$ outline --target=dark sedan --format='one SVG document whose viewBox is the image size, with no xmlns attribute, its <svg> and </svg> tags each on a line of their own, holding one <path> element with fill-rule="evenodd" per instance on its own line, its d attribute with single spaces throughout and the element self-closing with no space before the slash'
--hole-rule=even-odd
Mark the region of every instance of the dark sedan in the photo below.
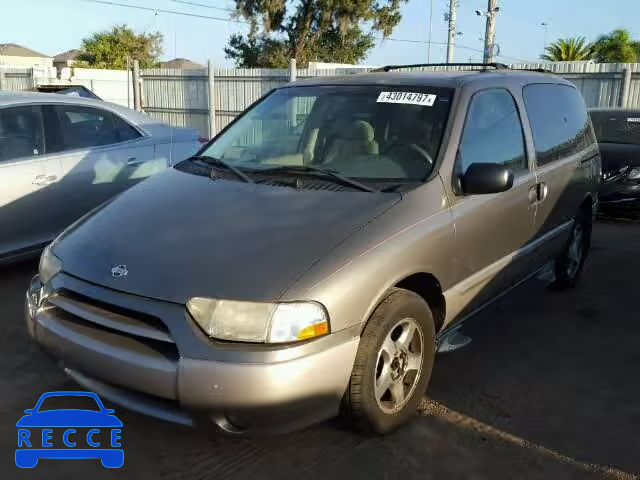
<svg viewBox="0 0 640 480">
<path fill-rule="evenodd" d="M 600 200 L 603 210 L 624 210 L 636 213 L 640 212 L 640 109 L 593 109 L 590 114 L 600 147 L 602 160 L 603 174 L 603 182 L 600 194 Z"/>
</svg>

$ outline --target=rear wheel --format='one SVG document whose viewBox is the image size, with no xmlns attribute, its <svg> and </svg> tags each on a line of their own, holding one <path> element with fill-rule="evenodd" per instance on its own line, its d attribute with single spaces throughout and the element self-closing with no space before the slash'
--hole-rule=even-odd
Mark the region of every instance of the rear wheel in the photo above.
<svg viewBox="0 0 640 480">
<path fill-rule="evenodd" d="M 551 288 L 555 290 L 563 290 L 574 287 L 579 279 L 591 245 L 592 217 L 585 209 L 581 209 L 575 218 L 573 227 L 568 240 L 560 255 L 555 262 L 555 281 L 551 284 Z"/>
<path fill-rule="evenodd" d="M 426 302 L 413 292 L 395 288 L 376 309 L 363 331 L 345 402 L 347 413 L 354 419 L 356 426 L 364 432 L 382 434 L 390 432 L 405 423 L 415 412 L 423 396 L 432 371 L 435 353 L 435 330 L 432 314 Z"/>
</svg>

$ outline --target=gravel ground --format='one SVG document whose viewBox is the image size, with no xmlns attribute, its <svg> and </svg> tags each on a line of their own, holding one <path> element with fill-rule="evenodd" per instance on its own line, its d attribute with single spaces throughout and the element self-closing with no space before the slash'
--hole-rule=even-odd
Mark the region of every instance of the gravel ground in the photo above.
<svg viewBox="0 0 640 480">
<path fill-rule="evenodd" d="M 102 468 L 97 460 L 42 460 L 34 470 L 18 470 L 13 459 L 17 433 L 15 424 L 24 409 L 32 407 L 42 392 L 77 388 L 29 341 L 22 319 L 22 296 L 36 267 L 33 262 L 0 270 L 0 463 L 0 478 L 182 479 L 221 478 L 314 478 L 536 479 L 640 478 L 640 375 L 638 284 L 640 268 L 640 225 L 600 223 L 595 226 L 593 251 L 580 285 L 570 293 L 548 293 L 538 281 L 529 281 L 469 322 L 465 330 L 474 342 L 462 351 L 438 356 L 430 388 L 418 418 L 405 428 L 385 438 L 365 438 L 332 421 L 291 435 L 264 438 L 228 437 L 159 422 L 112 405 L 123 422 L 124 467 L 115 471 Z"/>
</svg>

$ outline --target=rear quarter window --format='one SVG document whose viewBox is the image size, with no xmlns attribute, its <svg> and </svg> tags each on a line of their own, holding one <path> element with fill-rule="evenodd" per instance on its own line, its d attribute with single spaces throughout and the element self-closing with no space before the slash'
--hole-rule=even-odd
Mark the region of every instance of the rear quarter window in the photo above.
<svg viewBox="0 0 640 480">
<path fill-rule="evenodd" d="M 565 158 L 590 146 L 595 142 L 593 131 L 583 98 L 577 90 L 571 86 L 556 84 L 534 84 L 524 87 L 523 95 L 535 145 L 537 164 L 544 165 Z"/>
</svg>

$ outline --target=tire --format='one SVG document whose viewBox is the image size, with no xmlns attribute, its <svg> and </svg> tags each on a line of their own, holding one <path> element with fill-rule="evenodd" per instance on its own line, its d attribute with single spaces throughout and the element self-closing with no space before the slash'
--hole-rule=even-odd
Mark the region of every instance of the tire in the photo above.
<svg viewBox="0 0 640 480">
<path fill-rule="evenodd" d="M 358 429 L 367 434 L 386 434 L 406 423 L 415 413 L 424 394 L 432 372 L 435 354 L 435 330 L 433 316 L 427 303 L 415 293 L 397 288 L 392 290 L 374 311 L 363 331 L 344 403 L 346 414 L 351 418 Z"/>
<path fill-rule="evenodd" d="M 591 246 L 592 220 L 591 214 L 584 209 L 580 209 L 574 220 L 574 224 L 571 232 L 566 244 L 555 262 L 554 270 L 555 274 L 555 280 L 550 286 L 551 290 L 560 291 L 575 287 L 580 277 Z"/>
</svg>

